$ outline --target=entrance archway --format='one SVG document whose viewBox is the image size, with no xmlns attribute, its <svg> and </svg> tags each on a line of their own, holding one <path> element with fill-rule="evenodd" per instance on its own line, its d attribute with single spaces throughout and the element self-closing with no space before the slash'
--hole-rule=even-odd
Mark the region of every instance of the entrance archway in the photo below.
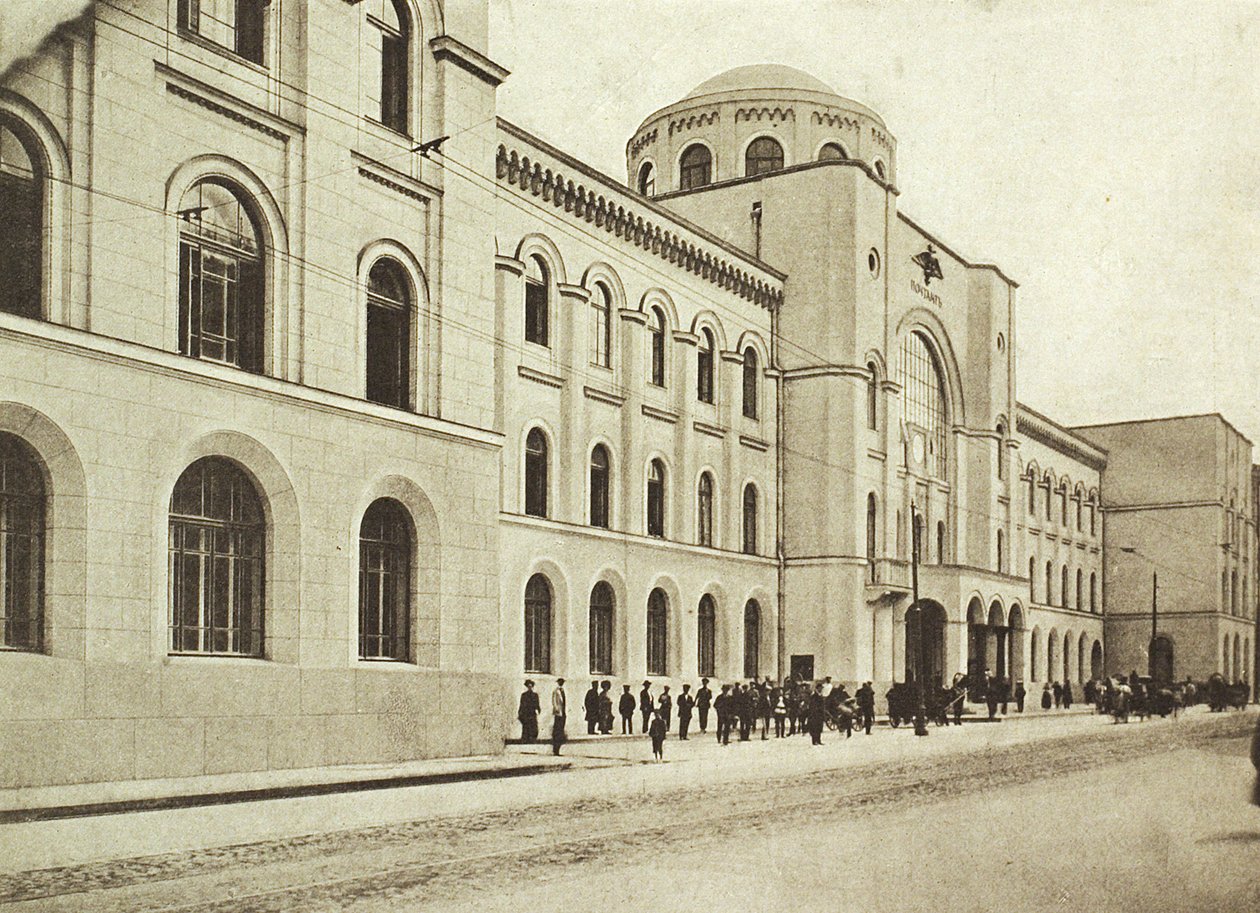
<svg viewBox="0 0 1260 913">
<path fill-rule="evenodd" d="M 1025 667 L 1025 661 L 1024 622 L 1022 608 L 1017 604 L 1011 607 L 1008 621 L 1007 634 L 1008 654 L 1007 673 L 1012 683 L 1024 680 L 1026 672 Z"/>
<path fill-rule="evenodd" d="M 1157 683 L 1169 683 L 1173 682 L 1174 666 L 1174 651 L 1172 642 L 1168 637 L 1161 635 L 1154 638 L 1151 645 L 1151 670 L 1153 678 Z"/>
<path fill-rule="evenodd" d="M 986 669 L 991 669 L 988 665 L 988 647 L 989 633 L 983 606 L 979 599 L 973 598 L 969 603 L 967 612 L 968 634 L 967 670 L 969 687 L 973 689 L 983 682 Z"/>
<path fill-rule="evenodd" d="M 944 608 L 938 603 L 922 598 L 917 604 L 921 617 L 918 625 L 922 633 L 922 654 L 924 685 L 940 687 L 943 682 L 945 673 L 945 636 L 946 614 Z M 907 611 L 905 617 L 905 666 L 907 682 L 914 681 L 919 638 L 915 620 L 916 606 L 912 605 Z"/>
<path fill-rule="evenodd" d="M 1091 652 L 1090 665 L 1090 677 L 1095 680 L 1101 680 L 1103 677 L 1103 654 L 1101 642 L 1095 639 Z"/>
</svg>

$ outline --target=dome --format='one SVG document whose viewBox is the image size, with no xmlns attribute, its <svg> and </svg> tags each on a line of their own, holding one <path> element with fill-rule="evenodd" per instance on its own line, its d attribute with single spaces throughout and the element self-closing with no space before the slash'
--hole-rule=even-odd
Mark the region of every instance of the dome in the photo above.
<svg viewBox="0 0 1260 913">
<path fill-rule="evenodd" d="M 755 90 L 773 91 L 777 90 L 804 91 L 836 95 L 835 90 L 812 75 L 793 67 L 777 64 L 756 64 L 737 67 L 718 74 L 697 85 L 684 99 L 692 99 L 711 94 Z"/>
</svg>

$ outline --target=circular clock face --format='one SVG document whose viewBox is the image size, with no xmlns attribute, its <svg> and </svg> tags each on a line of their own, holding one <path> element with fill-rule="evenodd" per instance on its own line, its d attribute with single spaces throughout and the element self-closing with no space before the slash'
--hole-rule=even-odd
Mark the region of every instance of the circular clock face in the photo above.
<svg viewBox="0 0 1260 913">
<path fill-rule="evenodd" d="M 913 435 L 912 444 L 912 450 L 914 459 L 916 463 L 920 463 L 924 462 L 926 453 L 926 443 L 924 437 L 920 432 Z"/>
</svg>

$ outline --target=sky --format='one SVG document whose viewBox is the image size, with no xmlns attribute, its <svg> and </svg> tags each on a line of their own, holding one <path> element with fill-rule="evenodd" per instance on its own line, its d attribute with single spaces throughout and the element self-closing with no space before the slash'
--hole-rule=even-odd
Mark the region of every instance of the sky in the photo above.
<svg viewBox="0 0 1260 913">
<path fill-rule="evenodd" d="M 491 0 L 491 56 L 513 72 L 498 94 L 501 114 L 597 168 L 624 181 L 624 143 L 643 119 L 715 73 L 749 63 L 774 62 L 799 67 L 880 113 L 898 141 L 899 208 L 970 260 L 996 263 L 1019 283 L 1016 356 L 1019 399 L 1067 425 L 1219 411 L 1260 448 L 1260 22 L 1260 2 L 942 2 L 785 2 L 738 0 Z"/>
</svg>

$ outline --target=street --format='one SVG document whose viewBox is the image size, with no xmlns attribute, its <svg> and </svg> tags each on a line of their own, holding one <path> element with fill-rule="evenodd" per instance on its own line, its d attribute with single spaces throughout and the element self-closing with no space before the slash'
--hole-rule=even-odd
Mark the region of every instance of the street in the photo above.
<svg viewBox="0 0 1260 913">
<path fill-rule="evenodd" d="M 585 767 L 492 785 L 471 784 L 6 826 L 0 833 L 0 858 L 37 858 L 29 846 L 58 842 L 62 857 L 78 863 L 0 876 L 0 906 L 7 910 L 371 911 L 402 910 L 693 910 L 706 908 L 894 911 L 919 910 L 1260 910 L 1260 886 L 1254 878 L 1260 811 L 1247 802 L 1254 773 L 1246 753 L 1254 715 L 1194 712 L 1179 719 L 1117 726 L 1090 714 L 933 730 L 928 740 L 885 729 L 811 749 L 807 739 L 717 747 L 711 739 L 667 743 L 667 764 L 642 763 L 643 741 L 595 742 L 571 746 Z M 136 846 L 167 847 L 167 852 L 139 855 Z M 278 820 L 291 836 L 269 837 Z"/>
</svg>

